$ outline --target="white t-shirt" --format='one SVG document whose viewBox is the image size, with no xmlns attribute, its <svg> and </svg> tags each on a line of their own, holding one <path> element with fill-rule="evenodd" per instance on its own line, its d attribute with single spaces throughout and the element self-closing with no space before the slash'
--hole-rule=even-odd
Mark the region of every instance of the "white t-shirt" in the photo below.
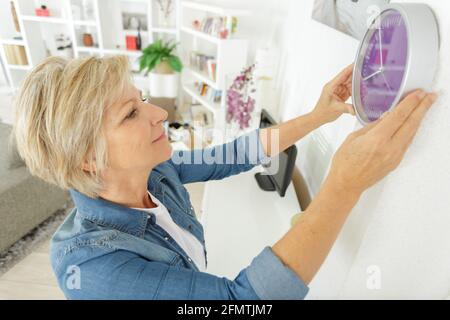
<svg viewBox="0 0 450 320">
<path fill-rule="evenodd" d="M 171 217 L 166 207 L 155 197 L 149 192 L 148 193 L 152 200 L 158 207 L 152 208 L 131 208 L 134 209 L 139 210 L 154 214 L 156 218 L 156 223 L 170 235 L 176 242 L 188 255 L 196 265 L 200 271 L 205 271 L 206 265 L 203 246 L 193 234 L 176 224 Z"/>
</svg>

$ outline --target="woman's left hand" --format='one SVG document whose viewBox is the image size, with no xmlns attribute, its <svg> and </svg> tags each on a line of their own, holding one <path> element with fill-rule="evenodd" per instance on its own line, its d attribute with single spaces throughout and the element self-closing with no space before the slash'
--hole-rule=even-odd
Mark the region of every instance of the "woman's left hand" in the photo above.
<svg viewBox="0 0 450 320">
<path fill-rule="evenodd" d="M 334 121 L 340 117 L 341 115 L 346 113 L 356 115 L 352 104 L 347 104 L 346 101 L 352 96 L 352 85 L 353 63 L 339 73 L 336 77 L 324 86 L 322 93 L 312 113 L 322 122 L 326 123 Z"/>
</svg>

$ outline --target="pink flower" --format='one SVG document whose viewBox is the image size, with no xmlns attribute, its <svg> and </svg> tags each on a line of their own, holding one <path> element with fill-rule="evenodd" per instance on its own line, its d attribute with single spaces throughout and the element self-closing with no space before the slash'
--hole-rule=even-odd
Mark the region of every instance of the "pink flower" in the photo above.
<svg viewBox="0 0 450 320">
<path fill-rule="evenodd" d="M 242 71 L 240 75 L 236 77 L 229 89 L 227 91 L 227 106 L 226 121 L 229 123 L 234 120 L 238 123 L 241 129 L 248 128 L 251 119 L 251 115 L 255 107 L 255 99 L 251 97 L 248 93 L 254 93 L 255 89 L 251 87 L 253 84 L 253 79 L 252 74 L 255 64 Z"/>
</svg>

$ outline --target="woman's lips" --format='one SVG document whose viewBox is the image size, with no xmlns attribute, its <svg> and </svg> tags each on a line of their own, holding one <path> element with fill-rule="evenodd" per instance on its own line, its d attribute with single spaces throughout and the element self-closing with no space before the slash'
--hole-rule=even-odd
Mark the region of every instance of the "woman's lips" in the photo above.
<svg viewBox="0 0 450 320">
<path fill-rule="evenodd" d="M 157 142 L 165 138 L 166 137 L 165 132 L 161 132 L 163 133 L 155 140 L 152 142 Z"/>
</svg>

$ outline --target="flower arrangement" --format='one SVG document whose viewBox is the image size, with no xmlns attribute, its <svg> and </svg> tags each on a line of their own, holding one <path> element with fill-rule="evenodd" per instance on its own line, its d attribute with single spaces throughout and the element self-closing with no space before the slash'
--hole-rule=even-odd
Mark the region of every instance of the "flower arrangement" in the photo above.
<svg viewBox="0 0 450 320">
<path fill-rule="evenodd" d="M 168 26 L 169 24 L 170 17 L 172 13 L 173 9 L 173 4 L 172 0 L 157 0 L 157 3 L 159 7 L 160 12 L 163 16 L 164 19 L 163 20 L 164 25 Z"/>
<path fill-rule="evenodd" d="M 227 110 L 226 119 L 229 124 L 234 120 L 239 124 L 240 129 L 245 129 L 249 127 L 252 114 L 255 107 L 255 100 L 252 95 L 256 90 L 254 86 L 253 73 L 255 66 L 254 64 L 249 67 L 245 68 L 234 80 L 227 92 L 226 100 L 227 104 Z"/>
</svg>

